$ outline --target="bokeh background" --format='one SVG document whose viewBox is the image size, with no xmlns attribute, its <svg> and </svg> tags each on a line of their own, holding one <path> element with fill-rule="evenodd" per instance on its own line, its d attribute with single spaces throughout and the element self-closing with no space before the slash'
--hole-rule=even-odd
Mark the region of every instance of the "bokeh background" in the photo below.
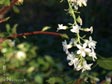
<svg viewBox="0 0 112 84">
<path fill-rule="evenodd" d="M 30 51 L 31 48 L 33 50 L 37 53 L 30 54 L 34 51 L 27 55 L 31 56 L 27 58 L 26 59 L 21 65 L 19 60 L 18 66 L 16 66 L 16 60 L 12 63 L 8 62 L 7 68 L 7 72 L 12 74 L 10 75 L 16 79 L 20 78 L 24 78 L 27 80 L 24 82 L 19 82 L 13 83 L 15 82 L 5 83 L 2 84 L 75 84 L 81 84 L 83 83 L 78 83 L 79 79 L 84 76 L 90 73 L 93 78 L 89 77 L 92 82 L 86 83 L 88 82 L 82 84 L 86 84 L 97 84 L 93 82 L 96 81 L 94 78 L 99 78 L 101 80 L 96 83 L 100 84 L 100 82 L 104 81 L 106 76 L 111 72 L 111 70 L 107 70 L 100 67 L 99 67 L 96 62 L 96 66 L 89 72 L 86 72 L 82 75 L 80 75 L 80 72 L 73 71 L 73 67 L 69 67 L 67 63 L 66 56 L 67 55 L 63 52 L 62 43 L 61 43 L 64 39 L 59 37 L 47 35 L 31 35 L 26 38 L 20 37 L 18 42 L 26 42 L 34 47 L 28 47 Z M 65 24 L 65 26 L 68 22 L 72 22 L 72 19 L 67 12 L 64 10 L 68 8 L 66 0 L 65 0 L 61 3 L 60 4 L 60 0 L 24 0 L 24 2 L 21 6 L 17 6 L 9 11 L 8 12 L 4 17 L 10 16 L 12 18 L 11 19 L 4 23 L 0 24 L 0 32 L 5 31 L 5 26 L 8 22 L 12 27 L 16 22 L 18 24 L 17 31 L 17 33 L 21 33 L 34 31 L 38 31 L 42 30 L 42 28 L 46 26 L 50 26 L 52 28 L 47 31 L 50 31 L 55 32 L 58 26 L 58 24 Z M 112 26 L 112 0 L 88 0 L 88 6 L 86 7 L 80 8 L 81 13 L 81 17 L 83 18 L 84 23 L 83 27 L 89 27 L 92 25 L 94 28 L 94 32 L 93 37 L 97 42 L 97 47 L 96 51 L 99 57 L 100 56 L 108 58 L 106 57 L 112 57 L 112 34 L 111 30 Z M 59 33 L 63 33 L 65 32 L 61 32 Z"/>
</svg>

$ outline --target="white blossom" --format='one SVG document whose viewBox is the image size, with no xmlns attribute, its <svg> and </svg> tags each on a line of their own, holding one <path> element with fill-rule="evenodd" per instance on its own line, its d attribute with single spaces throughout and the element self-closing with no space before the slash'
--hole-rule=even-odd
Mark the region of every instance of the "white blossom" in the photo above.
<svg viewBox="0 0 112 84">
<path fill-rule="evenodd" d="M 72 38 L 71 40 L 68 45 L 66 39 L 63 43 L 62 41 L 63 49 L 66 53 L 67 55 L 69 53 L 68 49 L 72 48 L 73 40 Z"/>
<path fill-rule="evenodd" d="M 73 65 L 75 70 L 77 71 L 82 70 L 82 72 L 86 71 L 87 70 L 91 70 L 91 65 L 93 64 L 87 64 L 86 60 L 82 60 L 82 61 L 78 58 L 76 58 L 74 54 L 72 53 L 74 52 L 70 53 L 67 55 L 67 60 L 69 60 L 69 61 L 68 65 L 71 66 Z"/>
<path fill-rule="evenodd" d="M 67 55 L 67 60 L 69 60 L 69 61 L 68 65 L 71 66 L 73 65 L 74 67 L 74 69 L 78 70 L 79 66 L 78 67 L 79 63 L 79 59 L 75 57 L 76 56 L 72 53 L 74 52 L 70 53 Z"/>
<path fill-rule="evenodd" d="M 74 3 L 71 4 L 75 10 L 78 10 L 78 6 L 76 5 L 74 5 Z"/>
<path fill-rule="evenodd" d="M 68 63 L 71 67 L 73 64 L 76 68 L 76 66 L 79 60 L 78 59 L 77 57 L 76 59 L 73 53 L 69 53 L 67 56 L 67 60 L 70 60 L 70 62 Z"/>
<path fill-rule="evenodd" d="M 87 70 L 91 70 L 91 68 L 92 64 L 87 64 L 87 62 L 85 61 L 83 61 L 82 72 L 83 72 Z"/>
<path fill-rule="evenodd" d="M 89 28 L 84 29 L 84 31 L 89 32 L 91 32 L 92 35 L 93 31 L 93 27 L 92 26 Z"/>
<path fill-rule="evenodd" d="M 79 33 L 80 27 L 79 25 L 77 25 L 73 26 L 73 27 L 70 31 L 74 33 Z"/>
<path fill-rule="evenodd" d="M 92 41 L 92 37 L 90 35 L 89 40 L 85 40 L 85 41 L 88 45 L 89 48 L 91 48 L 95 49 L 97 47 L 95 47 L 97 42 L 93 40 Z"/>
<path fill-rule="evenodd" d="M 66 30 L 67 28 L 67 26 L 63 26 L 63 24 L 58 24 L 58 26 L 57 31 L 62 30 Z"/>
<path fill-rule="evenodd" d="M 79 63 L 78 65 L 77 63 L 76 71 L 78 71 L 82 69 L 82 65 Z"/>
<path fill-rule="evenodd" d="M 1 51 L 3 53 L 5 53 L 9 50 L 6 48 L 2 48 Z"/>
<path fill-rule="evenodd" d="M 112 80 L 111 77 L 105 77 L 106 81 L 107 82 L 109 82 L 106 84 L 111 84 Z"/>
<path fill-rule="evenodd" d="M 77 54 L 79 54 L 84 57 L 86 56 L 86 52 L 87 54 L 91 52 L 91 51 L 88 47 L 87 49 L 87 44 L 85 43 L 81 46 L 80 44 L 76 44 L 76 45 L 79 50 L 78 49 Z"/>
<path fill-rule="evenodd" d="M 18 0 L 18 3 L 23 3 L 24 0 Z"/>
<path fill-rule="evenodd" d="M 24 60 L 26 57 L 26 53 L 22 51 L 17 51 L 16 55 L 15 55 L 18 60 Z"/>
<path fill-rule="evenodd" d="M 87 6 L 87 0 L 69 0 L 74 3 L 80 7 L 84 6 L 82 5 Z"/>
<path fill-rule="evenodd" d="M 90 54 L 89 52 L 89 56 L 92 57 L 92 58 L 94 62 L 96 58 L 97 60 L 96 54 L 93 48 Z"/>
<path fill-rule="evenodd" d="M 68 45 L 66 41 L 66 39 L 63 43 L 62 41 L 63 49 L 67 55 L 69 53 L 68 49 L 71 48 L 71 45 Z"/>
</svg>

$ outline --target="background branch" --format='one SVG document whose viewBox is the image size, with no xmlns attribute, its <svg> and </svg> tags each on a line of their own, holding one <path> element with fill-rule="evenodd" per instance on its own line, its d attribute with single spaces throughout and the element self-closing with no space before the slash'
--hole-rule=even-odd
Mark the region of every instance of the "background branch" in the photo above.
<svg viewBox="0 0 112 84">
<path fill-rule="evenodd" d="M 57 36 L 61 36 L 63 35 L 55 32 L 47 32 L 39 31 L 35 31 L 33 32 L 28 32 L 19 34 L 15 34 L 11 36 L 7 37 L 8 38 L 13 38 L 25 36 L 34 35 L 41 34 L 50 35 Z"/>
<path fill-rule="evenodd" d="M 7 20 L 2 17 L 15 5 L 15 3 L 19 0 L 12 0 L 9 6 L 5 6 L 0 9 L 0 23 L 1 23 Z"/>
<path fill-rule="evenodd" d="M 0 15 L 3 15 L 7 13 L 7 11 L 9 11 L 15 4 L 18 0 L 12 0 L 9 6 L 6 6 L 0 9 Z"/>
</svg>

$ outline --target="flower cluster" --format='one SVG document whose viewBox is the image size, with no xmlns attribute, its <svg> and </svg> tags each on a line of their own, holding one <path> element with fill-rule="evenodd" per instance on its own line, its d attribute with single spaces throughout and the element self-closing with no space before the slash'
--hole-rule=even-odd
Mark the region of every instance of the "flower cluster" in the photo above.
<svg viewBox="0 0 112 84">
<path fill-rule="evenodd" d="M 75 15 L 73 12 L 72 13 L 70 12 L 72 17 L 73 17 L 74 21 L 74 23 L 68 27 L 69 26 L 65 26 L 62 24 L 58 24 L 58 30 L 57 28 L 58 32 L 60 30 L 64 30 L 69 29 L 71 33 L 73 33 L 75 36 L 75 38 L 72 38 L 68 44 L 66 40 L 62 42 L 63 48 L 63 49 L 67 55 L 67 60 L 69 60 L 69 63 L 67 63 L 71 66 L 73 65 L 75 70 L 77 71 L 82 70 L 82 72 L 86 71 L 87 70 L 91 70 L 91 65 L 92 67 L 93 63 L 88 64 L 87 61 L 86 57 L 87 58 L 88 57 L 92 59 L 92 61 L 95 61 L 97 59 L 95 51 L 96 45 L 97 42 L 91 39 L 93 38 L 91 36 L 87 37 L 89 38 L 87 39 L 86 35 L 79 34 L 82 33 L 79 31 L 86 32 L 90 32 L 92 35 L 93 31 L 93 27 L 88 28 L 84 28 L 80 27 L 82 26 L 82 18 L 81 20 L 80 16 L 76 19 L 75 17 L 74 19 Z M 77 7 L 77 4 L 80 8 L 82 5 L 86 6 L 87 0 L 68 0 L 68 3 L 72 3 L 71 2 L 76 4 Z M 69 4 L 70 8 L 69 6 L 69 11 L 75 11 L 74 10 L 74 9 L 73 5 Z M 76 50 L 74 52 L 70 52 L 70 49 L 73 48 L 74 46 Z"/>
<path fill-rule="evenodd" d="M 82 28 L 80 27 L 77 28 L 77 24 L 76 27 L 74 25 L 73 27 L 70 31 L 78 35 L 77 38 L 78 39 L 74 39 L 72 38 L 70 42 L 69 41 L 68 45 L 66 39 L 63 43 L 62 41 L 63 48 L 65 52 L 67 55 L 67 60 L 71 61 L 69 63 L 70 67 L 72 64 L 74 67 L 74 69 L 78 70 L 76 71 L 82 70 L 82 72 L 86 70 L 91 70 L 91 65 L 93 64 L 87 64 L 86 58 L 87 56 L 92 58 L 92 59 L 94 62 L 96 58 L 97 60 L 96 54 L 94 50 L 96 45 L 96 41 L 92 40 L 92 38 L 90 35 L 89 39 L 81 38 L 83 37 L 79 36 L 79 32 L 80 34 L 79 30 Z M 74 47 L 75 47 L 76 47 L 77 50 L 74 52 L 70 52 L 69 49 Z"/>
</svg>

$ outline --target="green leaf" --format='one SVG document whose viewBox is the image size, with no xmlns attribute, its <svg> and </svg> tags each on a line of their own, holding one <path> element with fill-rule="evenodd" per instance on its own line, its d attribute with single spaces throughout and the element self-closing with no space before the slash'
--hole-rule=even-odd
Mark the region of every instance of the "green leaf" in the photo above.
<svg viewBox="0 0 112 84">
<path fill-rule="evenodd" d="M 0 0 L 0 4 L 9 6 L 10 4 L 10 0 Z"/>
<path fill-rule="evenodd" d="M 61 37 L 64 38 L 68 39 L 69 38 L 67 34 L 61 34 Z"/>
<path fill-rule="evenodd" d="M 10 35 L 11 31 L 11 28 L 9 24 L 6 24 L 6 30 Z"/>
<path fill-rule="evenodd" d="M 1 0 L 0 3 L 1 4 L 3 4 L 3 0 Z"/>
<path fill-rule="evenodd" d="M 40 68 L 42 68 L 40 69 L 44 71 L 47 70 L 49 67 L 49 63 L 45 61 L 46 60 L 42 58 L 38 58 L 37 60 Z"/>
<path fill-rule="evenodd" d="M 15 24 L 12 29 L 12 34 L 18 34 L 16 32 L 18 24 Z"/>
<path fill-rule="evenodd" d="M 47 30 L 51 28 L 49 26 L 45 26 L 42 30 L 42 31 L 46 31 Z"/>
<path fill-rule="evenodd" d="M 43 84 L 43 79 L 41 75 L 36 75 L 35 77 L 35 81 L 39 84 Z"/>
<path fill-rule="evenodd" d="M 108 70 L 112 70 L 112 58 L 101 58 L 97 60 L 97 64 L 101 67 Z"/>
<path fill-rule="evenodd" d="M 50 64 L 53 65 L 51 64 L 55 64 L 54 63 L 53 59 L 49 56 L 45 56 L 45 60 Z"/>
<path fill-rule="evenodd" d="M 13 11 L 16 13 L 20 13 L 20 11 L 18 7 L 17 6 L 13 6 Z"/>
<path fill-rule="evenodd" d="M 10 4 L 10 0 L 4 0 L 4 4 L 9 6 Z"/>
<path fill-rule="evenodd" d="M 82 25 L 82 20 L 80 16 L 78 16 L 77 19 L 76 19 L 79 24 Z"/>
<path fill-rule="evenodd" d="M 48 84 L 57 84 L 55 83 L 59 84 L 63 84 L 63 80 L 59 77 L 52 77 L 47 80 Z"/>
</svg>

